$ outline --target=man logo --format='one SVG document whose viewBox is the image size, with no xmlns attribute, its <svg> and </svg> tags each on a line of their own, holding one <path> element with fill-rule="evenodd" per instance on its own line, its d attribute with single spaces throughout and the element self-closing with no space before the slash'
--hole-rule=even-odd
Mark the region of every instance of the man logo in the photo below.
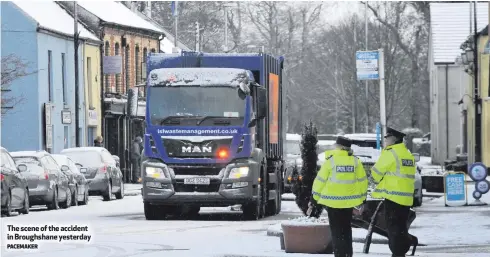
<svg viewBox="0 0 490 257">
<path fill-rule="evenodd" d="M 183 146 L 182 148 L 182 152 L 185 153 L 210 153 L 212 152 L 212 148 L 210 147 L 204 147 L 200 148 L 199 146 Z"/>
</svg>

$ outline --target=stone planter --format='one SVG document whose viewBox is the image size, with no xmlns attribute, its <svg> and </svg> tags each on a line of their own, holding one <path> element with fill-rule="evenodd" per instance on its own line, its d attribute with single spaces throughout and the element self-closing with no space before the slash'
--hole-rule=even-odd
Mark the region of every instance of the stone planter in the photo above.
<svg viewBox="0 0 490 257">
<path fill-rule="evenodd" d="M 320 254 L 331 254 L 333 251 L 330 228 L 328 223 L 324 220 L 318 220 L 310 218 L 299 218 L 301 219 L 286 221 L 281 224 L 283 232 L 284 244 L 284 249 L 286 253 L 297 253 Z"/>
</svg>

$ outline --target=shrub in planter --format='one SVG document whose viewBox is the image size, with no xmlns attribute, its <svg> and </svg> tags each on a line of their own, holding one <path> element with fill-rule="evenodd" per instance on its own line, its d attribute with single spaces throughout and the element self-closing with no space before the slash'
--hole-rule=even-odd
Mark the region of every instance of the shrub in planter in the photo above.
<svg viewBox="0 0 490 257">
<path fill-rule="evenodd" d="M 293 193 L 296 197 L 295 202 L 305 215 L 306 215 L 308 208 L 308 203 L 310 202 L 312 193 L 312 185 L 317 173 L 317 163 L 318 159 L 317 152 L 317 130 L 313 123 L 310 120 L 309 124 L 305 124 L 302 136 L 300 148 L 301 148 L 302 166 L 297 179 L 293 181 Z M 323 208 L 315 208 L 311 214 L 312 217 L 318 217 L 321 215 Z"/>
<path fill-rule="evenodd" d="M 328 219 L 324 218 L 301 217 L 286 221 L 281 224 L 283 232 L 283 239 L 285 241 L 280 243 L 284 245 L 284 250 L 288 253 L 299 253 L 322 254 L 331 254 L 333 251 L 330 227 L 328 223 Z"/>
</svg>

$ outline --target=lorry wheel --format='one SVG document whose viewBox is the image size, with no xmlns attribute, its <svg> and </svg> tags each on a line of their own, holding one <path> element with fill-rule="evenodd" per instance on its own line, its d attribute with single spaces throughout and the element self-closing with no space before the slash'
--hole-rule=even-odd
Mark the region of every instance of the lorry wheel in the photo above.
<svg viewBox="0 0 490 257">
<path fill-rule="evenodd" d="M 263 185 L 265 181 L 262 179 L 261 183 L 258 184 L 257 189 L 258 193 L 257 198 L 255 201 L 242 205 L 243 214 L 245 219 L 248 220 L 258 220 L 263 217 L 265 209 L 265 201 L 264 197 L 265 193 L 265 189 Z"/>
<path fill-rule="evenodd" d="M 148 203 L 144 203 L 144 210 L 145 218 L 148 220 L 159 220 L 165 218 L 165 214 L 160 206 L 158 206 L 152 205 Z"/>
</svg>

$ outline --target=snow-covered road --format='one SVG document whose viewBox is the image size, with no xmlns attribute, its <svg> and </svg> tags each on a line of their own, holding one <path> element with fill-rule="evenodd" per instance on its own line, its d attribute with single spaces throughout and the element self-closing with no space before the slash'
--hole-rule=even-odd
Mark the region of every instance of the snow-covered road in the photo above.
<svg viewBox="0 0 490 257">
<path fill-rule="evenodd" d="M 223 208 L 204 208 L 199 218 L 195 220 L 146 221 L 144 217 L 141 196 L 128 196 L 121 200 L 103 202 L 96 197 L 92 198 L 88 206 L 80 206 L 58 211 L 34 210 L 29 214 L 2 218 L 2 256 L 9 257 L 27 256 L 46 257 L 68 256 L 97 257 L 120 257 L 139 256 L 146 257 L 161 256 L 170 257 L 177 256 L 181 257 L 230 256 L 238 257 L 245 256 L 309 256 L 301 254 L 287 254 L 280 250 L 279 237 L 267 236 L 267 229 L 281 220 L 301 216 L 293 201 L 283 201 L 283 210 L 281 214 L 258 221 L 241 221 L 239 212 Z M 443 198 L 430 201 L 426 200 L 421 208 L 417 209 L 417 217 L 410 232 L 419 237 L 420 242 L 429 246 L 419 247 L 416 256 L 441 257 L 477 257 L 490 256 L 490 207 L 464 207 L 452 208 L 444 207 Z M 28 224 L 89 225 L 93 237 L 89 243 L 43 243 L 37 252 L 5 251 L 6 225 L 30 225 Z M 388 246 L 384 244 L 373 244 L 369 255 L 362 254 L 362 243 L 354 243 L 355 256 L 390 256 Z M 356 230 L 353 234 L 362 236 L 363 230 Z M 485 196 L 487 201 L 490 202 L 490 197 Z"/>
</svg>

